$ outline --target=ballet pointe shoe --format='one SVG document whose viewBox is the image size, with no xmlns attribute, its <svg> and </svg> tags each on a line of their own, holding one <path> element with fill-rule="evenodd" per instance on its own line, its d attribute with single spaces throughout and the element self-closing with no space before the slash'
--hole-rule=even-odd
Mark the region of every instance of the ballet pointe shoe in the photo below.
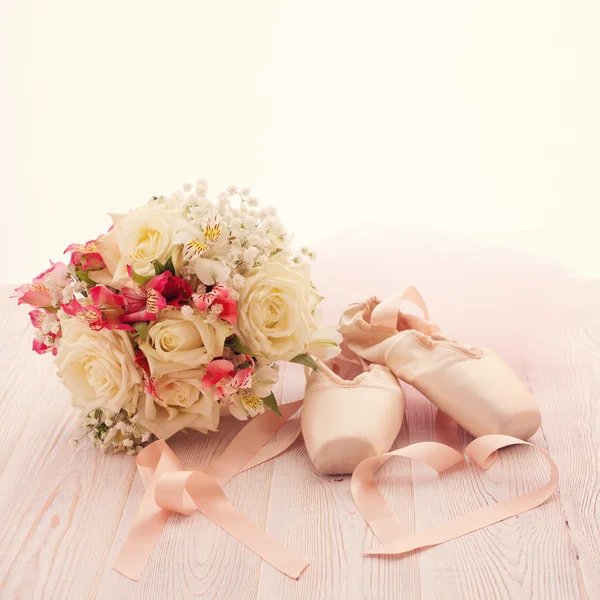
<svg viewBox="0 0 600 600">
<path fill-rule="evenodd" d="M 358 375 L 350 379 L 344 379 L 321 361 L 317 361 L 318 369 L 308 377 L 302 413 L 302 431 L 308 453 L 317 472 L 323 474 L 350 474 L 359 463 L 366 458 L 384 453 L 389 450 L 401 428 L 405 406 L 405 396 L 396 377 L 385 367 L 378 365 L 363 365 Z"/>
<path fill-rule="evenodd" d="M 503 434 L 526 440 L 537 431 L 541 423 L 541 415 L 534 399 L 514 370 L 492 351 L 450 340 L 440 333 L 438 327 L 429 322 L 427 310 L 418 292 L 411 287 L 411 300 L 425 312 L 425 319 L 403 313 L 398 307 L 405 295 L 382 301 L 372 297 L 364 303 L 349 306 L 342 315 L 339 329 L 343 336 L 347 354 L 353 354 L 373 363 L 385 365 L 401 380 L 414 386 L 443 412 L 476 437 L 488 434 Z"/>
</svg>

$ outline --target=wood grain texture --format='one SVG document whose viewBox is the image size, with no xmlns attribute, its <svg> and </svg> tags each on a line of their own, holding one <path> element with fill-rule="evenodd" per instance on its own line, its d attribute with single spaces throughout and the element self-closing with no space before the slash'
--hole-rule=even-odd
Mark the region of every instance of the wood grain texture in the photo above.
<svg viewBox="0 0 600 600">
<path fill-rule="evenodd" d="M 600 285 L 581 281 L 568 294 L 553 297 L 562 318 L 535 328 L 541 334 L 523 345 L 517 367 L 538 399 L 543 413 L 543 427 L 532 441 L 549 451 L 560 467 L 559 492 L 537 509 L 440 546 L 398 558 L 362 557 L 360 552 L 379 544 L 357 511 L 350 493 L 350 477 L 315 475 L 301 440 L 280 457 L 234 478 L 224 490 L 244 514 L 312 563 L 297 582 L 284 576 L 201 515 L 172 516 L 139 583 L 133 583 L 110 570 L 143 493 L 131 457 L 104 455 L 86 446 L 70 447 L 75 425 L 67 394 L 55 377 L 51 357 L 39 357 L 30 351 L 31 333 L 25 309 L 8 300 L 9 287 L 0 288 L 0 554 L 0 598 L 210 598 L 218 599 L 393 598 L 428 599 L 467 598 L 600 598 L 600 315 Z M 503 451 L 496 465 L 485 472 L 470 464 L 457 467 L 438 477 L 426 467 L 399 459 L 388 462 L 377 475 L 384 494 L 410 530 L 420 529 L 539 486 L 547 475 L 543 460 L 533 449 L 517 448 Z M 186 465 L 203 465 L 219 454 L 243 424 L 227 418 L 216 435 L 177 435 L 171 445 Z M 433 438 L 433 408 L 417 393 L 409 389 L 406 421 L 394 447 Z M 286 402 L 302 397 L 302 381 L 285 368 L 278 395 Z"/>
</svg>

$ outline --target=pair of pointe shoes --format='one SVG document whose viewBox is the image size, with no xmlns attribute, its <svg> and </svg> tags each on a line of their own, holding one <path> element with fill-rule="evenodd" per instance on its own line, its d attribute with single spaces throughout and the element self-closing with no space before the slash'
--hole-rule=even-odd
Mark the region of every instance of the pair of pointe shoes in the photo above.
<svg viewBox="0 0 600 600">
<path fill-rule="evenodd" d="M 541 416 L 533 398 L 516 373 L 496 353 L 446 339 L 429 320 L 427 309 L 419 293 L 412 286 L 403 294 L 380 301 L 373 297 L 363 303 L 349 306 L 342 315 L 339 329 L 344 339 L 342 353 L 330 367 L 321 362 L 308 379 L 302 417 L 302 430 L 309 455 L 317 471 L 324 474 L 350 474 L 363 459 L 388 452 L 401 428 L 405 406 L 405 396 L 398 379 L 414 386 L 444 413 L 476 437 L 488 434 L 502 434 L 524 439 L 533 435 L 540 426 Z M 399 305 L 404 301 L 412 302 L 422 310 L 425 318 L 421 318 L 402 312 Z"/>
</svg>

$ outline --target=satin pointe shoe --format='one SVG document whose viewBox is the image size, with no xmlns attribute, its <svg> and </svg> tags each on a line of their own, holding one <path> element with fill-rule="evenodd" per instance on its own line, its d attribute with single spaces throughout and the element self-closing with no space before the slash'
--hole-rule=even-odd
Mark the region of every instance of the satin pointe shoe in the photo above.
<svg viewBox="0 0 600 600">
<path fill-rule="evenodd" d="M 533 397 L 513 369 L 503 361 L 501 357 L 489 350 L 470 346 L 449 339 L 440 333 L 439 328 L 430 322 L 425 302 L 415 288 L 411 287 L 403 294 L 381 301 L 373 297 L 363 303 L 350 305 L 341 316 L 339 331 L 343 334 L 346 355 L 354 354 L 370 362 L 387 366 L 399 379 L 414 386 L 443 412 L 476 437 L 488 434 L 504 434 L 526 440 L 537 431 L 541 423 L 541 415 Z M 401 302 L 409 300 L 423 310 L 425 318 L 403 313 L 399 308 Z"/>
<path fill-rule="evenodd" d="M 350 474 L 359 463 L 366 458 L 384 453 L 389 450 L 401 428 L 405 406 L 405 395 L 396 377 L 384 366 L 367 364 L 363 360 L 353 367 L 334 363 L 333 367 L 339 374 L 321 361 L 317 361 L 318 369 L 308 376 L 301 421 L 303 435 L 308 453 L 317 472 L 323 474 Z"/>
</svg>

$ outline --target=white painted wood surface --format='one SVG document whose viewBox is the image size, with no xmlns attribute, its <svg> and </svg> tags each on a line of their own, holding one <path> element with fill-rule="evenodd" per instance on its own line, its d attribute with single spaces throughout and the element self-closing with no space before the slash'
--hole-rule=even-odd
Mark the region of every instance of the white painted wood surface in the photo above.
<svg viewBox="0 0 600 600">
<path fill-rule="evenodd" d="M 88 446 L 70 447 L 76 427 L 66 392 L 55 377 L 51 356 L 38 357 L 30 349 L 32 333 L 25 310 L 9 299 L 10 287 L 0 289 L 0 597 L 69 599 L 174 598 L 260 599 L 467 598 L 600 598 L 600 411 L 600 284 L 582 283 L 552 324 L 522 349 L 522 369 L 543 410 L 543 427 L 532 440 L 552 454 L 560 470 L 559 492 L 538 509 L 451 542 L 400 558 L 365 558 L 360 552 L 377 544 L 350 498 L 349 477 L 322 477 L 314 473 L 301 440 L 280 457 L 234 478 L 225 489 L 234 504 L 248 517 L 312 562 L 297 582 L 287 578 L 199 514 L 171 517 L 139 583 L 130 582 L 110 569 L 143 493 L 131 457 L 103 455 Z M 485 504 L 537 487 L 546 477 L 544 462 L 533 450 L 521 448 L 506 451 L 487 473 L 470 466 L 452 470 L 438 478 L 424 467 L 390 460 L 378 476 L 387 498 L 411 529 L 427 527 Z M 171 445 L 186 465 L 204 464 L 220 453 L 242 424 L 227 418 L 218 434 L 205 437 L 199 434 L 177 435 Z M 406 422 L 395 446 L 432 438 L 433 408 L 415 393 L 409 392 Z M 284 378 L 280 391 L 285 402 L 302 396 L 298 382 Z"/>
</svg>

